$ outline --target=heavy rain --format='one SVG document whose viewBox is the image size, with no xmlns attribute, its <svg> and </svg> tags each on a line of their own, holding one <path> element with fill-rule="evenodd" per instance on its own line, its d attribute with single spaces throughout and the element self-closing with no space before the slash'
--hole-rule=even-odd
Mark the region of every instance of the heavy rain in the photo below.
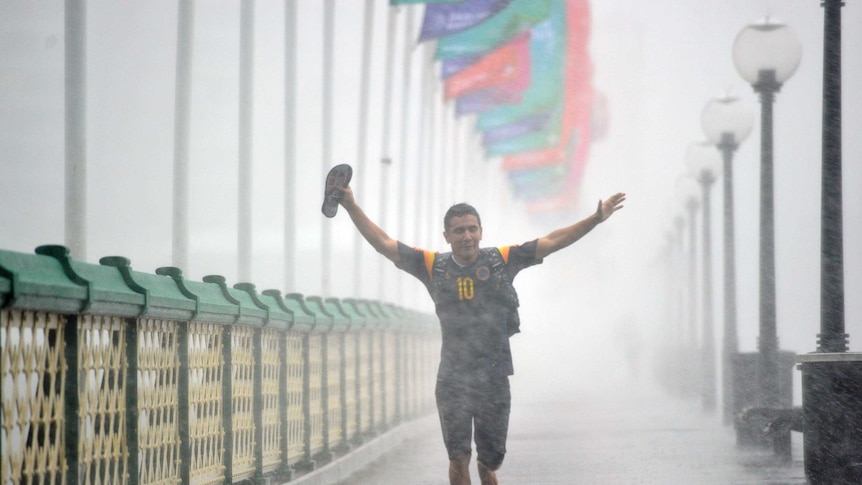
<svg viewBox="0 0 862 485">
<path fill-rule="evenodd" d="M 678 187 L 689 171 L 685 153 L 693 143 L 705 141 L 701 115 L 711 99 L 734 96 L 753 114 L 753 130 L 733 154 L 737 351 L 758 353 L 762 319 L 761 100 L 735 68 L 731 50 L 741 29 L 765 18 L 792 27 L 803 50 L 798 67 L 773 96 L 775 330 L 779 349 L 801 355 L 817 351 L 821 326 L 821 223 L 821 181 L 823 138 L 824 72 L 824 10 L 819 0 L 589 2 L 588 54 L 594 97 L 591 138 L 583 172 L 565 207 L 536 209 L 505 170 L 502 157 L 484 154 L 475 115 L 457 115 L 453 101 L 445 101 L 439 61 L 433 59 L 434 41 L 417 42 L 424 4 L 394 6 L 384 1 L 84 1 L 83 57 L 67 66 L 67 1 L 0 0 L 0 251 L 30 253 L 46 243 L 70 246 L 73 260 L 97 265 L 103 256 L 126 256 L 134 270 L 153 274 L 159 267 L 179 265 L 187 281 L 222 274 L 228 283 L 251 282 L 259 289 L 347 299 L 378 300 L 429 314 L 435 309 L 426 289 L 363 242 L 344 210 L 331 220 L 320 215 L 325 173 L 336 163 L 352 164 L 354 196 L 371 218 L 399 242 L 435 251 L 447 251 L 442 216 L 453 203 L 468 201 L 482 214 L 483 246 L 519 245 L 591 215 L 600 201 L 617 192 L 627 193 L 625 208 L 576 243 L 521 273 L 515 281 L 520 299 L 521 333 L 511 338 L 514 366 L 509 454 L 498 476 L 505 483 L 805 483 L 802 433 L 793 432 L 790 464 L 741 456 L 733 441 L 733 425 L 723 421 L 722 355 L 725 320 L 722 172 L 712 186 L 708 261 L 704 259 L 703 207 L 691 221 Z M 862 136 L 862 5 L 850 0 L 842 9 L 843 312 L 850 352 L 862 350 Z M 445 483 L 447 462 L 435 412 L 402 436 L 406 466 L 392 453 L 348 483 Z M 714 348 L 715 406 L 707 410 L 699 377 L 682 390 L 666 363 L 690 367 L 667 354 L 691 343 L 689 358 L 699 360 L 706 341 Z M 185 226 L 177 229 L 176 159 L 186 159 Z M 77 121 L 72 118 L 66 78 L 76 68 L 84 80 Z M 70 173 L 68 135 L 83 130 L 83 161 Z M 803 406 L 803 378 L 795 365 L 790 372 L 792 406 Z M 186 119 L 182 119 L 179 52 L 188 54 Z M 194 5 L 187 44 L 181 44 L 181 5 Z M 285 17 L 295 7 L 295 41 L 286 40 Z M 8 395 L 6 346 L 14 332 L 4 324 L 4 395 Z M 70 179 L 82 180 L 83 199 L 69 201 Z M 4 455 L 15 432 L 7 431 L 4 397 Z M 712 461 L 699 456 L 698 450 L 721 450 Z M 185 237 L 185 255 L 177 255 L 176 237 Z M 573 464 L 539 470 L 541 462 Z M 704 335 L 703 320 L 712 320 L 712 335 Z M 705 268 L 711 267 L 711 286 L 703 285 Z M 2 483 L 14 483 L 4 467 Z M 417 480 L 397 481 L 415 471 Z"/>
</svg>

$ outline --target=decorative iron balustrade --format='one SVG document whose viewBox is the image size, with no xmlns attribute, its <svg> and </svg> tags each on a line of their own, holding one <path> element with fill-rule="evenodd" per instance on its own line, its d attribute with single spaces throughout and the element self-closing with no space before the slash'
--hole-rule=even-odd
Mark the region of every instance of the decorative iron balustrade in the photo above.
<svg viewBox="0 0 862 485">
<path fill-rule="evenodd" d="M 346 453 L 400 423 L 433 409 L 434 347 L 439 347 L 439 331 L 434 317 L 376 301 L 311 297 L 269 290 L 259 293 L 246 282 L 229 287 L 221 276 L 207 276 L 202 282 L 186 281 L 177 268 L 159 268 L 154 275 L 133 271 L 125 257 L 102 258 L 100 266 L 73 261 L 63 246 L 41 246 L 34 255 L 0 250 L 0 339 L 2 343 L 2 484 L 55 483 L 116 483 L 145 484 L 261 482 L 266 478 L 288 481 Z"/>
</svg>

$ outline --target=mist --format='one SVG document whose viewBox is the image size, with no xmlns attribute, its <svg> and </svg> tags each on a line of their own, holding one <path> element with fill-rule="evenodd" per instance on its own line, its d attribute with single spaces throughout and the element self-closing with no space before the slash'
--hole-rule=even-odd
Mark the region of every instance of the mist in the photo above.
<svg viewBox="0 0 862 485">
<path fill-rule="evenodd" d="M 382 90 L 387 2 L 378 2 L 375 10 L 368 139 L 365 161 L 357 161 L 358 77 L 362 31 L 362 1 L 339 1 L 336 7 L 332 160 L 322 160 L 322 2 L 298 1 L 296 177 L 289 186 L 297 195 L 295 287 L 284 287 L 284 2 L 255 3 L 253 152 L 252 281 L 259 289 L 274 288 L 311 295 L 321 293 L 320 235 L 323 223 L 332 225 L 332 296 L 374 298 L 432 311 L 426 290 L 364 245 L 354 265 L 354 228 L 344 213 L 330 221 L 319 214 L 324 170 L 337 163 L 353 163 L 355 196 L 373 219 L 389 221 L 384 229 L 407 244 L 443 251 L 442 215 L 450 204 L 464 200 L 475 205 L 483 216 L 484 246 L 523 243 L 590 214 L 598 200 L 620 190 L 628 193 L 627 207 L 578 243 L 518 276 L 514 284 L 521 295 L 522 333 L 512 339 L 517 384 L 530 393 L 567 393 L 615 382 L 650 382 L 656 350 L 667 335 L 666 297 L 659 254 L 673 223 L 675 181 L 683 172 L 686 145 L 703 139 L 699 114 L 710 98 L 731 92 L 757 105 L 756 95 L 735 72 L 730 55 L 733 38 L 747 24 L 768 15 L 794 27 L 804 48 L 801 66 L 775 97 L 775 208 L 778 332 L 781 348 L 799 353 L 814 352 L 819 328 L 820 187 L 823 18 L 820 3 L 812 0 L 660 2 L 592 1 L 591 53 L 595 70 L 593 85 L 608 98 L 608 134 L 593 145 L 573 219 L 533 218 L 510 192 L 498 159 L 469 158 L 464 181 L 419 191 L 415 173 L 407 174 L 407 198 L 381 207 L 380 194 L 395 187 L 398 169 L 391 173 L 389 189 L 380 186 L 382 156 L 400 157 L 399 143 L 406 137 L 406 165 L 422 155 L 412 128 L 418 116 L 414 101 L 408 129 L 394 122 L 389 153 L 382 148 L 382 104 L 387 95 L 398 108 L 403 93 Z M 94 263 L 105 255 L 130 257 L 134 270 L 148 272 L 171 264 L 173 135 L 177 24 L 177 2 L 89 1 L 87 5 L 87 251 L 80 259 Z M 64 2 L 57 1 L 0 0 L 0 249 L 31 253 L 36 246 L 64 242 Z M 184 276 L 198 281 L 207 274 L 223 274 L 231 285 L 237 281 L 237 180 L 239 89 L 239 3 L 224 0 L 195 3 L 191 107 L 189 264 Z M 862 4 L 849 1 L 843 9 L 843 127 L 846 326 L 851 349 L 862 348 L 862 223 L 862 81 Z M 735 153 L 735 185 L 739 340 L 741 352 L 755 350 L 758 330 L 759 126 L 757 119 L 751 136 Z M 721 190 L 713 190 L 714 322 L 721 322 Z M 458 119 L 460 139 L 470 141 L 470 119 Z M 403 228 L 397 223 L 398 205 L 415 215 Z M 396 58 L 403 56 L 400 32 L 407 10 L 400 10 Z M 411 56 L 418 73 L 423 47 L 417 46 Z M 361 270 L 361 287 L 353 288 L 355 268 Z M 431 211 L 419 211 L 420 199 L 428 199 Z M 414 73 L 411 91 L 418 94 L 418 75 Z M 453 118 L 451 106 L 436 114 Z M 421 7 L 410 13 L 420 20 Z M 720 324 L 715 337 L 720 348 Z"/>
</svg>

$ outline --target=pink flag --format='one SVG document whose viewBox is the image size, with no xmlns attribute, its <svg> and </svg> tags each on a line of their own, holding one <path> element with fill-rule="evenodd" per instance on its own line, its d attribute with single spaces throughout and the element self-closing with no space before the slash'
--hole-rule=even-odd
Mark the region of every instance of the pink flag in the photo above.
<svg viewBox="0 0 862 485">
<path fill-rule="evenodd" d="M 569 0 L 566 5 L 567 19 L 566 86 L 560 142 L 555 146 L 547 149 L 504 157 L 503 166 L 507 170 L 534 168 L 563 164 L 569 166 L 564 181 L 559 190 L 542 199 L 528 203 L 528 211 L 532 213 L 556 211 L 572 206 L 576 202 L 577 189 L 582 180 L 589 154 L 590 143 L 592 138 L 592 110 L 594 106 L 594 97 L 592 83 L 592 65 L 588 49 L 589 29 L 589 6 L 587 0 Z"/>
<path fill-rule="evenodd" d="M 548 199 L 542 206 L 547 207 L 556 203 L 569 203 L 568 194 L 580 183 L 589 155 L 592 125 L 593 90 L 592 85 L 592 67 L 588 50 L 589 28 L 589 6 L 587 0 L 569 0 L 566 5 L 566 13 L 568 28 L 568 35 L 566 49 L 566 81 L 565 102 L 563 107 L 562 136 L 558 144 L 546 149 L 509 156 L 503 159 L 503 167 L 507 170 L 537 168 L 562 163 L 569 164 L 569 169 L 562 193 Z"/>
<path fill-rule="evenodd" d="M 530 57 L 529 52 L 529 32 L 525 32 L 506 44 L 492 51 L 473 64 L 448 78 L 445 82 L 445 99 L 448 100 L 473 91 L 512 82 L 522 76 L 529 78 Z"/>
<path fill-rule="evenodd" d="M 563 162 L 570 163 L 580 166 L 580 170 L 569 170 L 570 179 L 574 174 L 581 172 L 588 156 L 591 136 L 591 111 L 593 102 L 592 69 L 589 53 L 587 49 L 589 34 L 589 12 L 587 0 L 568 0 L 566 9 L 568 29 L 566 63 L 566 84 L 560 142 L 555 146 L 542 150 L 504 157 L 503 167 L 508 170 L 540 167 Z"/>
<path fill-rule="evenodd" d="M 530 78 L 529 59 L 521 59 L 526 65 L 517 67 L 518 75 L 508 78 L 505 82 L 466 93 L 456 99 L 456 115 L 462 115 L 472 113 L 478 113 L 502 105 L 520 103 L 524 92 L 530 84 Z"/>
</svg>

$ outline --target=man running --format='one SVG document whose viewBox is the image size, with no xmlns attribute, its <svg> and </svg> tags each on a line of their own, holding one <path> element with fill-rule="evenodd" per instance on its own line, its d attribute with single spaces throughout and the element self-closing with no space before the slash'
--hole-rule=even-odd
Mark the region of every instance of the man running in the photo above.
<svg viewBox="0 0 862 485">
<path fill-rule="evenodd" d="M 512 283 L 519 270 L 542 262 L 543 258 L 572 244 L 624 206 L 625 193 L 618 193 L 599 203 L 596 211 L 585 219 L 523 244 L 493 248 L 481 248 L 482 226 L 476 208 L 464 203 L 453 205 L 444 216 L 444 237 L 452 252 L 438 253 L 410 247 L 392 238 L 369 218 L 356 202 L 351 187 L 340 188 L 339 203 L 345 208 L 359 232 L 375 249 L 401 269 L 418 278 L 427 288 L 434 302 L 441 326 L 442 344 L 436 387 L 436 400 L 445 444 L 450 461 L 449 478 L 452 485 L 470 484 L 469 466 L 474 438 L 477 451 L 477 466 L 482 485 L 498 484 L 496 473 L 505 457 L 510 405 L 509 376 L 514 373 L 508 337 L 519 331 L 518 299 Z"/>
</svg>

